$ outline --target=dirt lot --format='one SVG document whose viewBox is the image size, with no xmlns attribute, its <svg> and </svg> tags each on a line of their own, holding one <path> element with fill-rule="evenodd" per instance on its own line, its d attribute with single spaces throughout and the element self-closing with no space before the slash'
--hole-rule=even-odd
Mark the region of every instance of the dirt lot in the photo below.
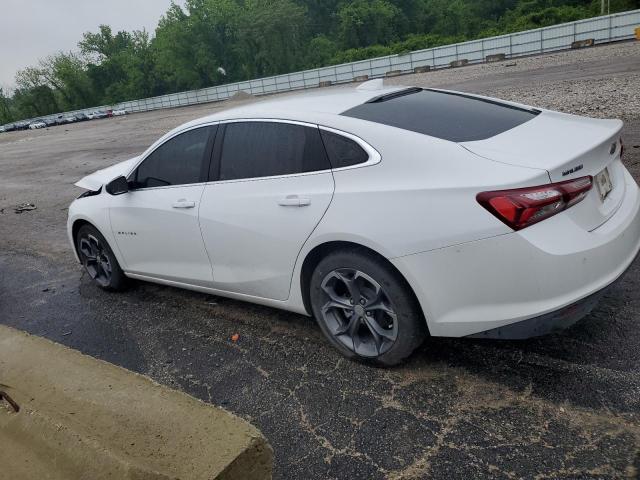
<svg viewBox="0 0 640 480">
<path fill-rule="evenodd" d="M 183 122 L 233 104 L 223 103 L 161 111 L 42 130 L 0 134 L 0 322 L 43 336 L 133 370 L 228 409 L 257 425 L 275 448 L 276 479 L 337 478 L 637 478 L 640 467 L 640 263 L 636 262 L 587 318 L 563 334 L 521 342 L 476 341 L 465 339 L 429 339 L 404 367 L 378 370 L 344 360 L 326 344 L 313 319 L 221 298 L 142 283 L 119 295 L 98 290 L 74 261 L 65 234 L 66 207 L 79 192 L 72 184 L 84 175 L 137 154 L 168 129 Z M 454 88 L 601 116 L 625 117 L 626 164 L 640 180 L 640 109 L 637 102 L 640 88 L 640 42 L 398 78 L 394 82 Z M 36 203 L 37 210 L 16 215 L 12 207 L 24 202 Z M 241 336 L 236 344 L 229 340 L 234 332 Z"/>
</svg>

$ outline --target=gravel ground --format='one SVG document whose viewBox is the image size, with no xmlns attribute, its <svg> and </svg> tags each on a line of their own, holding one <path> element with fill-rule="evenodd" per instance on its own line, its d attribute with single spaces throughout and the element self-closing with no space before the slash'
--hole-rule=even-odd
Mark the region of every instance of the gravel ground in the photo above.
<svg viewBox="0 0 640 480">
<path fill-rule="evenodd" d="M 94 356 L 149 375 L 159 381 L 226 408 L 254 423 L 271 441 L 276 453 L 276 479 L 565 478 L 637 478 L 640 467 L 640 280 L 639 262 L 608 292 L 592 314 L 563 334 L 519 342 L 480 341 L 464 339 L 430 339 L 402 368 L 379 370 L 344 360 L 328 346 L 312 319 L 235 301 L 139 282 L 124 294 L 111 294 L 96 288 L 73 260 L 65 234 L 66 207 L 79 192 L 72 184 L 83 175 L 135 155 L 172 126 L 235 104 L 224 103 L 152 112 L 37 131 L 15 132 L 0 135 L 0 322 L 55 340 Z M 494 95 L 540 106 L 626 119 L 624 135 L 628 149 L 625 163 L 637 180 L 640 174 L 640 136 L 639 87 L 640 43 L 622 44 L 394 78 L 393 83 L 435 86 Z M 26 202 L 36 203 L 37 210 L 16 215 L 11 207 Z M 238 343 L 229 341 L 233 333 L 241 334 Z"/>
<path fill-rule="evenodd" d="M 640 80 L 637 73 L 640 68 L 640 42 L 624 42 L 593 48 L 561 52 L 542 56 L 519 58 L 502 62 L 469 66 L 461 69 L 445 69 L 419 75 L 410 75 L 389 79 L 386 83 L 455 89 L 466 85 L 474 85 L 469 91 L 545 108 L 594 117 L 631 119 L 640 117 Z M 612 68 L 612 60 L 617 65 Z"/>
</svg>

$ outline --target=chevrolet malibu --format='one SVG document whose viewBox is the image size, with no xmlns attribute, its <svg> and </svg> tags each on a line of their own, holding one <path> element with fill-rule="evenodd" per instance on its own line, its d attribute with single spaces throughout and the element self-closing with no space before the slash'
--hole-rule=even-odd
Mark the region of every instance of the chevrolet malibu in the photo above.
<svg viewBox="0 0 640 480">
<path fill-rule="evenodd" d="M 621 121 L 590 119 L 469 94 L 441 90 L 384 86 L 376 80 L 358 87 L 282 97 L 239 107 L 187 123 L 166 134 L 141 155 L 85 177 L 76 184 L 86 190 L 69 208 L 68 234 L 77 257 L 93 280 L 104 289 L 121 290 L 131 278 L 230 297 L 314 316 L 329 342 L 345 356 L 391 366 L 402 361 L 428 336 L 520 339 L 545 334 L 571 325 L 591 311 L 604 289 L 622 275 L 638 253 L 640 234 L 640 199 L 636 183 L 622 163 Z"/>
</svg>

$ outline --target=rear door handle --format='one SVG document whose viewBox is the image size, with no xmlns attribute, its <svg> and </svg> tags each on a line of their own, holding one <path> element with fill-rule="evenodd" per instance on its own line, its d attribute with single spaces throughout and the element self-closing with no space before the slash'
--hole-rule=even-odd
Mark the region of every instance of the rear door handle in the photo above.
<svg viewBox="0 0 640 480">
<path fill-rule="evenodd" d="M 174 208 L 187 209 L 196 207 L 195 206 L 195 201 L 189 201 L 185 199 L 180 199 L 173 203 L 172 206 Z"/>
<path fill-rule="evenodd" d="M 283 206 L 291 206 L 300 207 L 307 206 L 311 204 L 311 200 L 306 197 L 302 197 L 298 195 L 288 195 L 278 200 L 278 205 Z"/>
</svg>

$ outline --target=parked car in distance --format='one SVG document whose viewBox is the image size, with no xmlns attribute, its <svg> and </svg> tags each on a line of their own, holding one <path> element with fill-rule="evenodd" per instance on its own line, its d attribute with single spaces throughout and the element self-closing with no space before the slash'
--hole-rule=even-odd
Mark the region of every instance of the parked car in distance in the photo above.
<svg viewBox="0 0 640 480">
<path fill-rule="evenodd" d="M 107 118 L 108 116 L 108 114 L 103 110 L 95 110 L 91 115 L 91 119 L 100 119 Z"/>
<path fill-rule="evenodd" d="M 127 114 L 126 110 L 124 109 L 117 109 L 112 111 L 112 116 L 122 116 Z"/>
<path fill-rule="evenodd" d="M 67 232 L 78 259 L 100 287 L 116 290 L 124 288 L 128 277 L 235 298 L 314 316 L 328 341 L 347 357 L 393 366 L 411 354 L 426 336 L 497 338 L 528 338 L 569 326 L 590 312 L 607 287 L 628 269 L 640 249 L 640 189 L 623 164 L 622 121 L 586 118 L 470 94 L 433 89 L 386 87 L 374 80 L 352 89 L 287 96 L 223 111 L 182 125 L 162 137 L 139 156 L 87 176 L 75 184 L 88 190 L 70 205 Z"/>
<path fill-rule="evenodd" d="M 47 127 L 55 126 L 57 123 L 55 118 L 48 118 L 43 120 Z"/>
<path fill-rule="evenodd" d="M 28 127 L 30 129 L 37 129 L 44 128 L 47 126 L 45 122 L 41 120 L 37 120 L 32 122 L 31 122 Z"/>
<path fill-rule="evenodd" d="M 66 124 L 73 123 L 77 121 L 77 118 L 73 115 L 68 115 L 62 114 L 57 116 L 55 121 L 57 125 L 61 125 Z"/>
<path fill-rule="evenodd" d="M 15 123 L 16 130 L 25 130 L 29 128 L 29 122 L 25 121 L 20 121 Z"/>
<path fill-rule="evenodd" d="M 75 114 L 76 120 L 77 121 L 79 122 L 89 120 L 88 116 L 84 113 L 80 112 L 82 113 L 79 113 Z"/>
<path fill-rule="evenodd" d="M 15 124 L 8 124 L 4 126 L 5 130 L 5 132 L 9 132 L 17 130 Z"/>
</svg>

